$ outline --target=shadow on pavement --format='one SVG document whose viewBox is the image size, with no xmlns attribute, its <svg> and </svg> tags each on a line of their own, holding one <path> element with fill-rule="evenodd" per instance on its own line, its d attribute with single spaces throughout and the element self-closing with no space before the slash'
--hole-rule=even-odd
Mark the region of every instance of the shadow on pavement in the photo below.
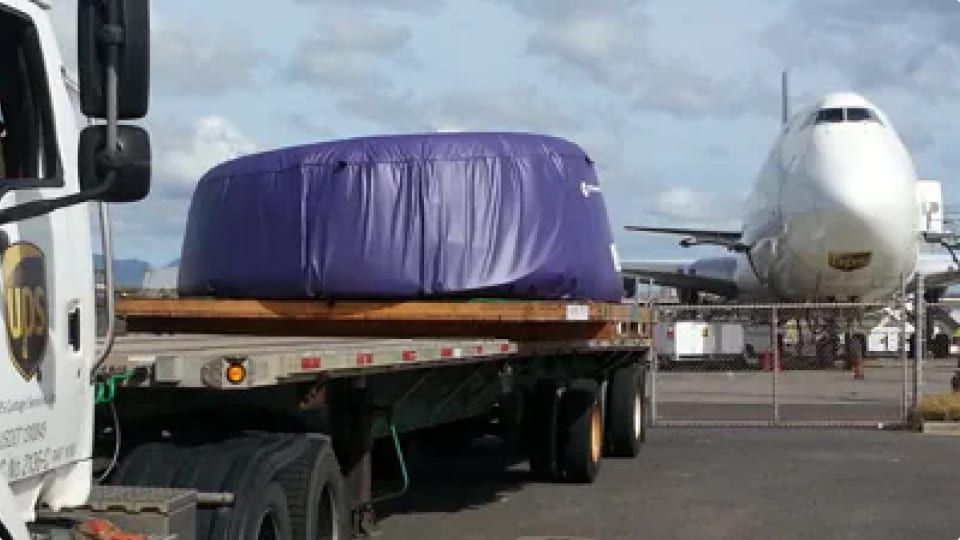
<svg viewBox="0 0 960 540">
<path fill-rule="evenodd" d="M 526 463 L 526 458 L 518 444 L 511 444 L 493 436 L 488 436 L 473 441 L 469 446 L 453 451 L 444 451 L 429 447 L 412 440 L 405 449 L 410 479 L 410 489 L 404 496 L 374 505 L 379 520 L 397 514 L 418 513 L 451 513 L 500 501 L 533 480 Z M 375 471 L 375 494 L 396 491 L 402 483 L 391 448 L 377 449 L 374 463 Z"/>
</svg>

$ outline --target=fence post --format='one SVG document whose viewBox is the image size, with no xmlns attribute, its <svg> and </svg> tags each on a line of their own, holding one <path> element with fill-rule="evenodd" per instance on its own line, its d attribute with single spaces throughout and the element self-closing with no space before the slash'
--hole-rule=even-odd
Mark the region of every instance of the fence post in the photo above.
<svg viewBox="0 0 960 540">
<path fill-rule="evenodd" d="M 776 426 L 780 423 L 779 407 L 779 403 L 777 390 L 778 374 L 780 368 L 779 331 L 778 311 L 776 306 L 772 306 L 771 326 L 772 354 L 773 360 L 771 369 L 772 373 L 772 388 L 773 410 L 773 421 Z"/>
<path fill-rule="evenodd" d="M 925 290 L 924 275 L 918 273 L 917 278 L 917 286 L 915 294 L 916 298 L 914 334 L 914 373 L 912 406 L 916 408 L 922 399 L 923 374 L 922 367 L 924 351 L 926 330 L 926 307 L 924 298 Z"/>
<path fill-rule="evenodd" d="M 650 424 L 655 426 L 658 418 L 657 404 L 658 400 L 657 393 L 658 356 L 657 347 L 657 328 L 660 323 L 660 311 L 658 305 L 656 308 L 653 298 L 653 279 L 649 280 L 648 295 L 648 308 L 652 317 L 651 332 L 651 346 L 649 350 L 651 371 L 650 372 Z M 639 286 L 639 278 L 634 285 Z"/>
<path fill-rule="evenodd" d="M 910 384 L 909 359 L 908 351 L 907 326 L 907 305 L 909 301 L 906 292 L 903 275 L 901 275 L 901 280 L 898 311 L 899 310 L 901 314 L 901 322 L 899 336 L 899 340 L 900 358 L 902 366 L 902 386 L 901 409 L 901 421 L 905 422 L 909 420 L 910 406 L 909 402 Z"/>
</svg>

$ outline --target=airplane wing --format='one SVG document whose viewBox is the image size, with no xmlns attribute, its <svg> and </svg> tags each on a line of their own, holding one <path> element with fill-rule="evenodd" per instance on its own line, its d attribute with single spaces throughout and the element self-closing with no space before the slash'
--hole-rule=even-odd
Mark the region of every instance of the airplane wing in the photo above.
<svg viewBox="0 0 960 540">
<path fill-rule="evenodd" d="M 701 291 L 726 297 L 734 297 L 738 292 L 738 288 L 732 280 L 720 277 L 699 275 L 689 272 L 689 264 L 678 262 L 654 262 L 622 261 L 621 266 L 621 274 L 625 277 L 633 277 L 653 281 L 654 284 L 681 289 Z"/>
<path fill-rule="evenodd" d="M 672 228 L 641 226 L 626 226 L 625 229 L 630 231 L 649 232 L 653 233 L 682 235 L 685 237 L 680 242 L 681 247 L 689 247 L 693 245 L 704 244 L 711 244 L 727 247 L 735 251 L 741 251 L 746 247 L 741 243 L 742 233 L 731 231 L 724 231 L 678 228 Z"/>
</svg>

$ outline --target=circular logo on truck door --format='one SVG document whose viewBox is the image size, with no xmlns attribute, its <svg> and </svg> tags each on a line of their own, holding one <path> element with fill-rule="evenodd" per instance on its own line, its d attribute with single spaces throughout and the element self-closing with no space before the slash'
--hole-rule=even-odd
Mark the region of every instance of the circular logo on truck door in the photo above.
<svg viewBox="0 0 960 540">
<path fill-rule="evenodd" d="M 48 338 L 48 311 L 45 266 L 43 252 L 32 243 L 18 242 L 7 247 L 2 254 L 2 265 L 4 318 L 11 360 L 23 378 L 28 381 L 36 375 L 44 357 Z"/>
</svg>

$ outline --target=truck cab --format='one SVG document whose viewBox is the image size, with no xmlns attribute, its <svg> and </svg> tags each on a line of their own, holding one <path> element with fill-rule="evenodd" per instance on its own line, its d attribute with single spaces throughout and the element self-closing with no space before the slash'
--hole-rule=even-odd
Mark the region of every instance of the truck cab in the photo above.
<svg viewBox="0 0 960 540">
<path fill-rule="evenodd" d="M 85 150 L 89 161 L 95 159 L 97 143 L 105 134 L 105 126 L 90 127 L 84 135 L 89 141 L 81 146 L 78 103 L 73 97 L 49 14 L 50 7 L 39 0 L 0 0 L 0 284 L 3 328 L 0 343 L 0 479 L 0 538 L 26 538 L 25 522 L 34 521 L 36 508 L 44 506 L 54 510 L 83 503 L 90 493 L 92 478 L 92 446 L 95 385 L 91 375 L 97 356 L 92 240 L 88 202 L 109 200 L 118 194 L 95 184 L 104 170 L 89 171 L 83 183 L 79 163 Z M 112 184 L 118 185 L 123 175 L 113 174 Z"/>
</svg>

